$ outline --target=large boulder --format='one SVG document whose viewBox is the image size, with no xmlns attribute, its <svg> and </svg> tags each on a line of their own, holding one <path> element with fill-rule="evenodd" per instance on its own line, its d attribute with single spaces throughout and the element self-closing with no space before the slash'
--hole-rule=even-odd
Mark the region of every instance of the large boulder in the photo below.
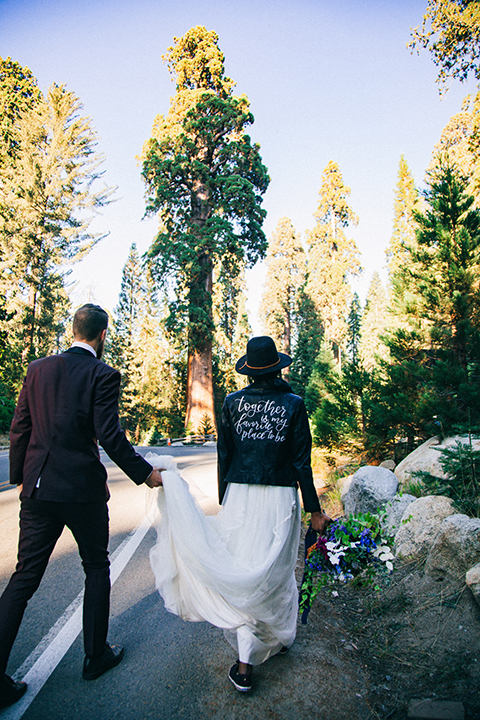
<svg viewBox="0 0 480 720">
<path fill-rule="evenodd" d="M 339 479 L 338 484 L 340 491 L 340 498 L 343 505 L 345 497 L 349 490 L 354 476 L 350 475 Z"/>
<path fill-rule="evenodd" d="M 410 504 L 416 500 L 415 496 L 405 493 L 405 494 L 396 494 L 393 499 L 386 504 L 385 508 L 385 515 L 382 522 L 382 527 L 387 535 L 395 537 L 400 527 L 405 511 Z"/>
<path fill-rule="evenodd" d="M 480 562 L 468 570 L 466 574 L 466 583 L 472 592 L 473 595 L 476 602 L 480 605 Z"/>
<path fill-rule="evenodd" d="M 354 474 L 348 490 L 342 497 L 342 501 L 344 505 L 345 514 L 352 514 L 370 512 L 375 513 L 394 497 L 397 491 L 398 481 L 394 473 L 388 469 L 375 466 L 364 466 Z"/>
<path fill-rule="evenodd" d="M 396 556 L 405 559 L 421 559 L 425 557 L 435 540 L 441 523 L 445 518 L 454 514 L 455 510 L 452 499 L 442 496 L 425 496 L 417 499 L 408 505 L 402 517 L 395 539 Z"/>
<path fill-rule="evenodd" d="M 465 443 L 469 442 L 468 436 L 455 436 L 453 437 L 445 438 L 441 443 L 437 437 L 431 438 L 417 448 L 395 467 L 395 474 L 399 481 L 400 487 L 403 488 L 411 481 L 418 482 L 413 476 L 414 471 L 424 471 L 442 478 L 444 475 L 440 462 L 441 454 L 442 450 L 453 445 L 457 442 L 461 442 Z M 480 438 L 472 438 L 472 445 L 474 449 L 480 449 Z"/>
<path fill-rule="evenodd" d="M 445 518 L 440 525 L 434 542 L 428 554 L 424 572 L 437 579 L 447 578 L 456 580 L 464 576 L 467 571 L 480 562 L 480 518 L 471 518 L 463 514 L 455 514 Z"/>
</svg>

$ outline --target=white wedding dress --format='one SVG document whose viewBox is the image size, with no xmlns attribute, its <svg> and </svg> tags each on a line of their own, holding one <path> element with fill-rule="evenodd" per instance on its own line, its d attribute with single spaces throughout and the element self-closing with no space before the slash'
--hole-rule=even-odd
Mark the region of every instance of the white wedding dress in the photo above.
<svg viewBox="0 0 480 720">
<path fill-rule="evenodd" d="M 177 470 L 173 458 L 149 453 L 146 458 L 153 466 L 167 468 L 162 474 L 163 486 L 158 492 L 157 543 L 150 551 L 150 559 L 158 590 L 163 599 L 167 610 L 189 621 L 206 621 L 224 630 L 226 638 L 238 654 L 239 661 L 254 665 L 259 664 L 278 652 L 284 646 L 289 647 L 295 639 L 298 602 L 298 593 L 294 575 L 300 537 L 300 506 L 295 488 L 230 483 L 222 506 L 217 516 L 206 516 Z"/>
</svg>

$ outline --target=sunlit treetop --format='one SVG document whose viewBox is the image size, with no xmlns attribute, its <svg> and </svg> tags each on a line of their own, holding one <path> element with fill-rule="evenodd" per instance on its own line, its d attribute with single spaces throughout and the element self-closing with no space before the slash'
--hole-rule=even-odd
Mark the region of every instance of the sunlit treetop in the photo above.
<svg viewBox="0 0 480 720">
<path fill-rule="evenodd" d="M 413 49 L 423 48 L 430 50 L 434 63 L 439 67 L 438 82 L 444 85 L 448 78 L 454 78 L 464 82 L 472 71 L 475 78 L 480 81 L 480 2 L 476 0 L 429 0 L 423 19 L 422 27 L 412 28 L 412 39 L 408 46 Z"/>
<path fill-rule="evenodd" d="M 12 158 L 17 154 L 19 147 L 18 129 L 16 126 L 22 114 L 34 107 L 41 100 L 41 93 L 37 85 L 37 81 L 29 69 L 8 57 L 4 60 L 0 57 L 0 162 L 5 152 L 8 157 L 7 162 L 11 162 Z"/>
<path fill-rule="evenodd" d="M 218 34 L 214 31 L 208 31 L 202 26 L 197 26 L 192 28 L 181 38 L 174 37 L 174 45 L 168 48 L 167 53 L 162 57 L 172 75 L 176 75 L 176 87 L 177 91 L 188 89 L 193 90 L 201 89 L 213 91 L 218 94 L 230 94 L 235 83 L 229 78 L 224 75 L 224 56 L 218 46 Z"/>
</svg>

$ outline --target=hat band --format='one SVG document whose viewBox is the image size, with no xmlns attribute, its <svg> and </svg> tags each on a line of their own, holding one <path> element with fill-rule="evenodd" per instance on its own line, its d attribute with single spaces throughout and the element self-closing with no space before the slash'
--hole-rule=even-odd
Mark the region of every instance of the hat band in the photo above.
<svg viewBox="0 0 480 720">
<path fill-rule="evenodd" d="M 250 369 L 259 370 L 263 369 L 267 369 L 276 365 L 280 362 L 280 358 L 278 358 L 276 362 L 272 364 L 265 366 L 250 366 L 246 361 L 245 364 L 241 367 L 247 367 Z"/>
</svg>

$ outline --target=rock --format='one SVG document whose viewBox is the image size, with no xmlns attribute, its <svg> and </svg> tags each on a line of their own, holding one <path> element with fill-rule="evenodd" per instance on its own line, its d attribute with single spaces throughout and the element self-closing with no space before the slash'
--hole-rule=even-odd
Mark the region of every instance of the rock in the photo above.
<svg viewBox="0 0 480 720">
<path fill-rule="evenodd" d="M 419 482 L 411 475 L 415 471 L 425 471 L 440 477 L 445 477 L 440 464 L 441 451 L 447 447 L 454 445 L 457 442 L 469 442 L 468 436 L 455 436 L 445 439 L 440 443 L 437 437 L 431 438 L 417 448 L 395 467 L 395 473 L 398 479 L 401 488 L 405 487 L 410 481 Z M 480 438 L 472 438 L 472 447 L 475 449 L 480 449 Z"/>
<path fill-rule="evenodd" d="M 396 466 L 395 461 L 392 459 L 388 459 L 380 463 L 379 467 L 382 467 L 392 471 L 394 471 L 394 470 Z"/>
<path fill-rule="evenodd" d="M 447 517 L 455 513 L 455 509 L 451 499 L 443 496 L 425 496 L 417 499 L 408 505 L 402 517 L 395 540 L 396 556 L 402 558 L 421 559 L 427 554 L 434 542 L 441 522 Z"/>
<path fill-rule="evenodd" d="M 413 472 L 419 470 L 430 472 L 442 477 L 441 469 L 438 463 L 440 452 L 443 447 L 436 436 L 426 441 L 403 459 L 395 468 L 395 474 L 399 481 L 400 486 L 403 487 L 411 481 L 415 482 L 415 478 L 411 477 Z"/>
<path fill-rule="evenodd" d="M 350 487 L 353 479 L 353 475 L 349 475 L 344 477 L 339 480 L 340 493 L 340 497 L 343 504 L 344 502 L 344 498 Z"/>
<path fill-rule="evenodd" d="M 343 495 L 342 500 L 346 514 L 352 514 L 370 512 L 375 513 L 397 494 L 398 481 L 394 473 L 387 469 L 375 466 L 364 466 L 357 471 L 353 476 L 348 492 Z"/>
<path fill-rule="evenodd" d="M 393 499 L 386 504 L 385 509 L 386 514 L 382 522 L 382 525 L 387 535 L 392 536 L 396 535 L 400 527 L 402 518 L 407 507 L 416 500 L 415 496 L 407 494 L 396 494 Z"/>
<path fill-rule="evenodd" d="M 424 699 L 412 699 L 409 704 L 408 711 L 408 718 L 414 720 L 464 720 L 465 714 L 463 703 L 455 701 Z"/>
<path fill-rule="evenodd" d="M 480 605 L 480 562 L 468 570 L 466 574 L 466 583 L 472 592 L 473 595 L 476 602 Z"/>
<path fill-rule="evenodd" d="M 437 579 L 442 579 L 446 577 L 457 579 L 462 576 L 473 566 L 480 562 L 480 519 L 461 514 L 454 514 L 444 519 L 440 525 L 435 541 L 428 554 L 424 572 Z"/>
</svg>

